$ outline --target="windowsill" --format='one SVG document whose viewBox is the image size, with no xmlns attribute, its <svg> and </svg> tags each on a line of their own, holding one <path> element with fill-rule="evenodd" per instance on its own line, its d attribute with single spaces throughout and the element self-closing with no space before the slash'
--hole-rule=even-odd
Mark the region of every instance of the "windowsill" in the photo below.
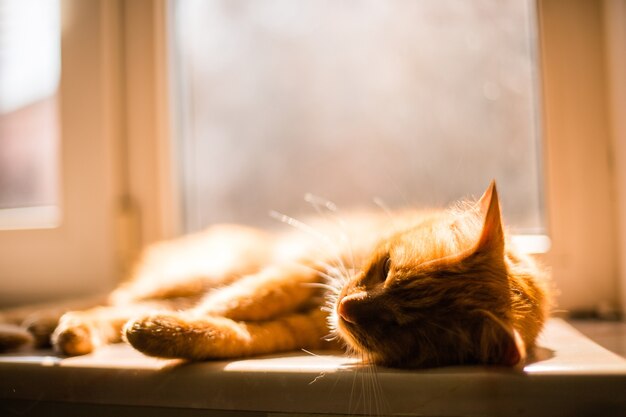
<svg viewBox="0 0 626 417">
<path fill-rule="evenodd" d="M 608 350 L 619 355 L 626 359 L 626 322 L 622 321 L 609 321 L 597 319 L 577 319 L 569 321 L 574 328 L 591 339 L 596 343 Z"/>
<path fill-rule="evenodd" d="M 96 405 L 132 412 L 137 407 L 160 407 L 194 410 L 212 410 L 223 416 L 226 410 L 262 415 L 274 413 L 370 414 L 437 415 L 505 415 L 514 409 L 516 415 L 551 416 L 580 414 L 582 410 L 593 410 L 596 415 L 607 415 L 626 409 L 626 359 L 612 353 L 583 336 L 562 320 L 554 319 L 549 323 L 541 341 L 540 357 L 525 367 L 523 372 L 505 369 L 478 367 L 454 367 L 415 371 L 378 369 L 374 378 L 369 368 L 355 366 L 354 361 L 340 355 L 326 352 L 316 356 L 300 353 L 235 361 L 188 364 L 145 357 L 124 345 L 114 345 L 87 356 L 62 359 L 45 352 L 30 356 L 26 354 L 0 355 L 0 402 L 8 407 L 40 411 L 44 415 L 46 407 L 73 404 L 84 409 Z"/>
</svg>

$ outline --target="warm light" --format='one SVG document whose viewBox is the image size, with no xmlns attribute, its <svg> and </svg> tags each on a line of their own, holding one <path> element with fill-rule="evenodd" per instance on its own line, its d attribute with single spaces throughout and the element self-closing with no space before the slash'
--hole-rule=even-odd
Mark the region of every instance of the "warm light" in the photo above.
<svg viewBox="0 0 626 417">
<path fill-rule="evenodd" d="M 547 253 L 551 246 L 551 241 L 549 237 L 545 235 L 535 234 L 529 234 L 525 235 L 513 235 L 511 238 L 511 243 L 516 247 L 523 253 L 532 254 L 538 254 Z"/>
</svg>

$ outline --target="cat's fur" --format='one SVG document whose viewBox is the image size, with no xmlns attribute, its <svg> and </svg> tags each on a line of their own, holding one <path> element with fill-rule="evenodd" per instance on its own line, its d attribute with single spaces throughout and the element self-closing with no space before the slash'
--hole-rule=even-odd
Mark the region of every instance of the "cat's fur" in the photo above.
<svg viewBox="0 0 626 417">
<path fill-rule="evenodd" d="M 373 363 L 402 367 L 414 367 L 480 363 L 513 366 L 523 362 L 529 349 L 533 348 L 546 318 L 548 301 L 543 272 L 530 258 L 518 253 L 507 241 L 502 225 L 497 193 L 493 183 L 477 203 L 464 203 L 450 210 L 420 211 L 408 210 L 385 214 L 356 213 L 343 217 L 332 214 L 305 225 L 287 217 L 283 219 L 300 229 L 298 233 L 274 235 L 236 225 L 215 226 L 204 232 L 154 246 L 145 253 L 131 280 L 112 292 L 107 305 L 63 314 L 51 338 L 58 351 L 70 355 L 85 354 L 104 344 L 124 339 L 137 349 L 151 356 L 197 360 L 232 358 L 300 349 L 320 349 L 343 343 Z M 43 333 L 52 327 L 44 320 L 30 320 L 30 327 Z"/>
</svg>

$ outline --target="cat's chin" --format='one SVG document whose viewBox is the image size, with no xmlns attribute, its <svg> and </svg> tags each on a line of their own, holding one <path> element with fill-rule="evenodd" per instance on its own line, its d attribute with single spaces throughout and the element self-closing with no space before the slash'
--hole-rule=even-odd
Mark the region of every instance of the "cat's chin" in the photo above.
<svg viewBox="0 0 626 417">
<path fill-rule="evenodd" d="M 361 342 L 358 339 L 353 330 L 350 330 L 350 327 L 354 327 L 354 324 L 348 322 L 341 317 L 337 317 L 337 324 L 336 328 L 338 334 L 347 346 L 350 355 L 360 358 L 363 364 L 376 364 L 381 362 L 379 356 Z"/>
<path fill-rule="evenodd" d="M 348 328 L 349 324 L 341 317 L 337 317 L 336 321 L 337 325 L 336 326 L 336 330 L 340 337 L 345 341 L 349 348 L 361 350 L 360 346 L 356 339 L 352 335 L 352 334 Z"/>
</svg>

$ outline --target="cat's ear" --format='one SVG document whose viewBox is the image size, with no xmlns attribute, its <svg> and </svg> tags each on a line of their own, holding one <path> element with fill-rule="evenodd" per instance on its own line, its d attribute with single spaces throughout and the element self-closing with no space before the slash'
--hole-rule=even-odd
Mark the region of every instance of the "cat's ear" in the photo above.
<svg viewBox="0 0 626 417">
<path fill-rule="evenodd" d="M 492 181 L 488 188 L 478 202 L 479 207 L 484 219 L 481 234 L 476 246 L 476 251 L 494 251 L 503 252 L 504 248 L 504 234 L 502 224 L 499 200 L 497 191 L 495 181 Z"/>
<path fill-rule="evenodd" d="M 492 194 L 496 187 L 495 184 L 495 180 L 492 180 L 487 188 L 478 201 L 477 204 L 480 209 L 481 213 L 486 213 L 487 210 L 491 201 Z"/>
<path fill-rule="evenodd" d="M 525 345 L 518 331 L 511 326 L 507 327 L 498 322 L 491 322 L 484 327 L 481 337 L 481 359 L 483 363 L 513 367 L 522 365 L 527 357 Z"/>
</svg>

